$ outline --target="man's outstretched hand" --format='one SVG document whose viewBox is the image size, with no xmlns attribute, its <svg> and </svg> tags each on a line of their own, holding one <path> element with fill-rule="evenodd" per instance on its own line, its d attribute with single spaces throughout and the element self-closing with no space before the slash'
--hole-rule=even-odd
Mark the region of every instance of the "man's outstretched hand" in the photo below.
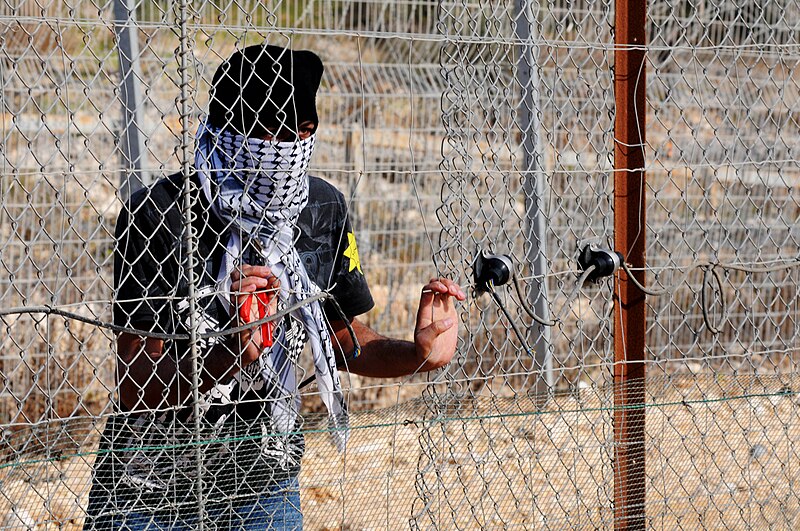
<svg viewBox="0 0 800 531">
<path fill-rule="evenodd" d="M 453 298 L 464 302 L 466 295 L 458 284 L 448 279 L 442 278 L 435 278 L 423 287 L 419 305 L 414 336 L 414 340 L 417 357 L 421 371 L 433 370 L 441 367 L 450 362 L 456 350 L 458 335 L 458 315 Z"/>
</svg>

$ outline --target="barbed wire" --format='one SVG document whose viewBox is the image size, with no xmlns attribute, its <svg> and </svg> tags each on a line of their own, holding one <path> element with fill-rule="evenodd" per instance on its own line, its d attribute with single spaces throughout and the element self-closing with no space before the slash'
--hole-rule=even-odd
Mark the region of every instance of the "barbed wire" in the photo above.
<svg viewBox="0 0 800 531">
<path fill-rule="evenodd" d="M 82 322 L 115 332 L 147 337 L 164 340 L 189 340 L 193 337 L 189 334 L 173 333 L 164 333 L 148 330 L 122 326 L 103 320 L 89 317 L 48 305 L 38 305 L 40 306 L 20 307 L 0 310 L 0 317 L 12 315 L 29 314 L 36 314 L 55 315 L 71 320 Z M 273 322 L 282 319 L 297 310 L 312 303 L 325 300 L 332 301 L 336 300 L 326 292 L 319 292 L 261 319 L 255 320 L 245 324 L 217 331 L 201 333 L 195 337 L 200 340 L 204 340 L 234 335 L 245 331 L 255 329 L 264 324 Z M 338 304 L 334 302 L 334 307 Z"/>
</svg>

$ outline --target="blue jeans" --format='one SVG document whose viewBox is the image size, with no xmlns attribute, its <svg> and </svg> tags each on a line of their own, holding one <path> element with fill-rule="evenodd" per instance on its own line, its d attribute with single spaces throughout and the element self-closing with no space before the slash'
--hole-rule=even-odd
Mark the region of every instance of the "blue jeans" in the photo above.
<svg viewBox="0 0 800 531">
<path fill-rule="evenodd" d="M 302 530 L 303 520 L 300 504 L 299 483 L 297 477 L 282 482 L 269 492 L 255 498 L 231 501 L 221 506 L 217 504 L 208 507 L 205 528 L 212 530 Z M 148 513 L 138 511 L 114 517 L 111 529 L 119 529 L 131 531 L 188 531 L 198 526 L 196 516 L 188 517 Z"/>
</svg>

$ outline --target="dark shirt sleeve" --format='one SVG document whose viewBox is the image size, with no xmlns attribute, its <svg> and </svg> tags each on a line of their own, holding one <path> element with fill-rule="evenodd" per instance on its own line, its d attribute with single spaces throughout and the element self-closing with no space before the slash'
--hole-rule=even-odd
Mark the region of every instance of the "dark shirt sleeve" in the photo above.
<svg viewBox="0 0 800 531">
<path fill-rule="evenodd" d="M 113 317 L 116 325 L 149 332 L 174 333 L 175 329 L 173 306 L 177 287 L 177 274 L 175 265 L 179 263 L 180 245 L 180 226 L 174 227 L 167 212 L 169 206 L 159 205 L 149 190 L 143 190 L 132 197 L 123 207 L 118 217 L 115 232 L 117 244 L 114 257 L 115 300 L 113 306 Z"/>
<path fill-rule="evenodd" d="M 309 275 L 322 289 L 329 291 L 338 303 L 346 317 L 351 318 L 371 310 L 374 304 L 360 260 L 355 234 L 349 220 L 347 204 L 343 195 L 330 184 L 319 178 L 311 177 L 309 203 L 300 216 L 298 223 L 300 235 L 296 245 Z M 328 319 L 341 320 L 342 316 L 332 302 L 326 301 L 325 310 Z"/>
<path fill-rule="evenodd" d="M 344 202 L 342 208 L 342 216 L 338 234 L 339 238 L 333 272 L 333 281 L 331 291 L 346 317 L 351 318 L 366 313 L 374 307 L 374 303 L 363 269 L 358 251 L 356 236 L 351 225 Z M 337 312 L 328 301 L 325 308 L 327 316 L 332 319 L 342 319 Z"/>
</svg>

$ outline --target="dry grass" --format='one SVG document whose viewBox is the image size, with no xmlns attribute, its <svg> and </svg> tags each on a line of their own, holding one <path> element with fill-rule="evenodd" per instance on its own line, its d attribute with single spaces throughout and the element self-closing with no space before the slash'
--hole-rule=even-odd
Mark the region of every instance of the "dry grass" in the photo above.
<svg viewBox="0 0 800 531">
<path fill-rule="evenodd" d="M 530 400 L 495 398 L 453 403 L 435 421 L 422 421 L 431 415 L 424 401 L 411 401 L 394 408 L 354 415 L 351 443 L 346 454 L 337 456 L 325 433 L 309 433 L 301 480 L 306 529 L 396 529 L 408 527 L 412 518 L 422 527 L 473 529 L 507 527 L 598 529 L 613 527 L 613 436 L 609 393 L 600 389 L 584 389 L 581 396 L 557 397 L 546 409 L 537 413 Z M 659 529 L 703 527 L 708 529 L 793 528 L 800 523 L 800 458 L 797 453 L 800 436 L 797 397 L 793 393 L 799 382 L 751 377 L 719 378 L 711 374 L 673 379 L 670 390 L 650 398 L 647 413 L 647 519 L 649 527 Z M 5 529 L 78 529 L 89 482 L 91 458 L 72 457 L 26 465 L 20 461 L 0 471 L 3 496 L 0 514 L 6 514 Z M 654 381 L 649 388 L 658 388 L 664 381 Z"/>
</svg>

